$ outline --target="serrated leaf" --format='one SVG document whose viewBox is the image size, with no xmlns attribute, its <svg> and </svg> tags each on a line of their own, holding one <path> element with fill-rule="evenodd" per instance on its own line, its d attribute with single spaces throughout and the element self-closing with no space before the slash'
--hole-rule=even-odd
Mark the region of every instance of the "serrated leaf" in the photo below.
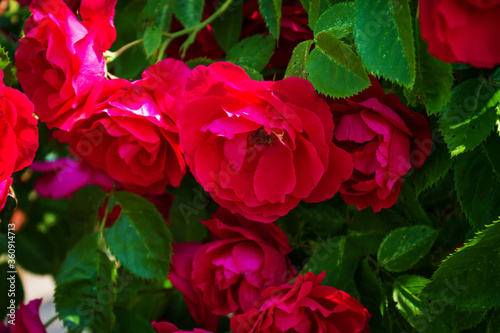
<svg viewBox="0 0 500 333">
<path fill-rule="evenodd" d="M 263 75 L 258 71 L 253 68 L 243 65 L 239 66 L 245 70 L 245 71 L 249 76 L 251 80 L 262 81 L 264 80 Z"/>
<path fill-rule="evenodd" d="M 200 23 L 202 18 L 203 11 L 204 5 L 205 0 L 172 0 L 174 14 L 184 27 L 187 28 L 194 26 Z"/>
<path fill-rule="evenodd" d="M 405 89 L 404 93 L 409 103 L 413 106 L 420 104 L 424 105 L 429 115 L 434 114 L 438 114 L 447 104 L 451 97 L 451 92 L 454 80 L 451 64 L 442 61 L 429 54 L 427 50 L 427 43 L 421 37 L 420 30 L 416 22 L 415 32 L 416 46 L 416 77 L 414 86 L 410 89 Z"/>
<path fill-rule="evenodd" d="M 0 70 L 3 70 L 3 82 L 6 86 L 10 87 L 12 84 L 12 77 L 13 73 L 12 72 L 12 64 L 9 57 L 7 53 L 3 47 L 0 47 Z"/>
<path fill-rule="evenodd" d="M 308 40 L 298 44 L 294 49 L 289 63 L 286 69 L 285 73 L 284 78 L 293 77 L 297 77 L 307 79 L 306 65 L 307 61 L 313 41 L 312 40 Z"/>
<path fill-rule="evenodd" d="M 314 34 L 315 36 L 322 32 L 327 32 L 333 35 L 338 38 L 343 38 L 347 36 L 352 34 L 353 30 L 354 8 L 354 2 L 343 2 L 330 7 L 327 11 L 323 12 L 316 23 L 314 29 Z"/>
<path fill-rule="evenodd" d="M 160 47 L 162 40 L 162 36 L 161 32 L 155 25 L 148 27 L 145 32 L 143 38 L 143 42 L 145 50 L 147 57 L 149 57 L 153 55 L 156 50 Z"/>
<path fill-rule="evenodd" d="M 194 69 L 196 67 L 200 65 L 207 66 L 215 62 L 215 60 L 207 58 L 208 57 L 199 57 L 197 58 L 191 59 L 186 61 L 185 63 L 190 69 Z"/>
<path fill-rule="evenodd" d="M 394 272 L 401 272 L 412 268 L 418 261 L 421 258 L 427 254 L 438 236 L 438 232 L 434 229 L 428 226 L 416 225 L 418 226 L 405 227 L 394 230 L 384 239 L 379 248 L 377 256 L 380 265 L 389 271 Z"/>
<path fill-rule="evenodd" d="M 443 110 L 440 117 L 439 123 L 446 142 L 453 157 L 468 150 L 472 150 L 485 140 L 493 129 L 498 118 L 498 107 L 500 103 L 500 90 L 493 85 L 482 79 L 470 79 L 460 84 L 453 89 L 451 100 Z"/>
<path fill-rule="evenodd" d="M 111 332 L 115 323 L 115 317 L 113 313 L 113 305 L 115 297 L 115 290 L 113 286 L 113 279 L 114 265 L 100 248 L 98 233 L 93 233 L 82 238 L 69 253 L 61 268 L 56 280 L 55 303 L 58 316 L 69 330 L 80 330 L 88 327 L 98 332 Z"/>
<path fill-rule="evenodd" d="M 311 29 L 314 30 L 315 28 L 316 23 L 319 18 L 320 14 L 320 6 L 321 0 L 309 0 L 309 3 L 307 8 L 308 16 L 308 23 Z"/>
<path fill-rule="evenodd" d="M 432 299 L 446 297 L 447 303 L 454 304 L 469 311 L 480 310 L 485 310 L 500 306 L 500 246 L 500 222 L 497 221 L 490 225 L 483 231 L 477 233 L 475 237 L 441 263 L 433 275 L 431 282 L 424 288 L 421 294 L 421 299 L 427 298 Z"/>
<path fill-rule="evenodd" d="M 326 32 L 322 32 L 315 37 L 316 47 L 310 54 L 306 63 L 306 71 L 309 75 L 308 78 L 318 91 L 333 98 L 351 96 L 366 88 L 371 84 L 368 75 L 364 69 L 361 61 L 348 46 L 334 36 Z"/>
<path fill-rule="evenodd" d="M 475 230 L 480 230 L 491 221 L 497 219 L 500 214 L 500 140 L 495 132 L 487 141 L 480 144 L 474 151 L 463 154 L 458 157 L 455 164 L 455 186 L 460 204 L 464 213 Z"/>
<path fill-rule="evenodd" d="M 211 23 L 212 30 L 215 37 L 220 47 L 226 52 L 230 50 L 238 41 L 240 37 L 241 33 L 243 18 L 242 6 L 242 2 L 238 2 L 229 7 L 229 8 L 216 19 Z"/>
<path fill-rule="evenodd" d="M 106 243 L 112 253 L 124 267 L 137 276 L 149 279 L 156 278 L 166 277 L 168 273 L 172 250 L 171 245 L 171 236 L 165 221 L 152 203 L 140 196 L 129 192 L 116 192 L 113 196 L 117 203 L 122 208 L 122 212 L 113 227 L 105 230 Z"/>
<path fill-rule="evenodd" d="M 261 14 L 265 21 L 271 35 L 274 36 L 276 40 L 279 39 L 280 34 L 281 14 L 282 0 L 258 0 L 259 4 L 259 9 Z"/>
<path fill-rule="evenodd" d="M 354 238 L 347 236 L 337 236 L 339 237 L 330 238 L 325 241 L 318 244 L 314 252 L 309 260 L 302 270 L 302 274 L 311 271 L 317 274 L 326 271 L 325 279 L 322 285 L 328 285 L 344 291 L 353 296 L 357 294 L 353 280 L 354 275 L 360 259 L 360 254 L 359 247 Z"/>
<path fill-rule="evenodd" d="M 226 60 L 237 65 L 247 66 L 260 72 L 265 68 L 274 52 L 274 39 L 270 36 L 266 36 L 262 34 L 258 34 L 244 39 L 232 47 L 227 53 Z"/>
<path fill-rule="evenodd" d="M 354 33 L 356 47 L 361 59 L 368 70 L 377 75 L 399 83 L 409 88 L 413 86 L 415 79 L 415 51 L 412 24 L 408 0 L 375 0 L 373 1 L 355 1 L 355 8 Z"/>
</svg>

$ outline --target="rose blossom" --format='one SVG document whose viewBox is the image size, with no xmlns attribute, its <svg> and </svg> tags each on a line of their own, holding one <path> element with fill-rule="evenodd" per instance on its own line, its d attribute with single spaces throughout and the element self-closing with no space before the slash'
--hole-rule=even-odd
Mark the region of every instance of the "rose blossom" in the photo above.
<svg viewBox="0 0 500 333">
<path fill-rule="evenodd" d="M 240 313 L 248 311 L 259 297 L 262 290 L 269 286 L 281 284 L 293 278 L 296 272 L 286 255 L 291 252 L 286 234 L 277 226 L 273 224 L 264 224 L 248 220 L 239 215 L 234 215 L 220 207 L 209 221 L 201 222 L 209 229 L 213 241 L 203 244 L 189 242 L 174 244 L 174 252 L 170 274 L 172 285 L 182 292 L 191 313 L 197 323 L 213 331 L 217 329 L 218 315 L 225 315 L 235 312 Z"/>
<path fill-rule="evenodd" d="M 0 320 L 0 332 L 4 333 L 46 333 L 46 329 L 40 319 L 39 314 L 39 310 L 42 300 L 43 299 L 36 299 L 31 301 L 27 304 L 21 304 L 19 308 L 15 312 L 15 325 L 11 325 L 7 328 Z"/>
<path fill-rule="evenodd" d="M 33 114 L 33 105 L 27 97 L 18 90 L 5 86 L 3 82 L 3 77 L 4 73 L 0 69 L 0 133 L 3 133 L 0 137 L 0 183 L 11 177 L 12 173 L 20 170 L 31 164 L 38 146 L 38 134 L 37 121 Z"/>
<path fill-rule="evenodd" d="M 287 284 L 277 287 L 270 287 L 262 292 L 262 297 L 249 312 L 231 317 L 231 332 L 238 333 L 279 332 L 331 332 L 354 333 L 369 333 L 368 322 L 371 316 L 366 309 L 356 299 L 344 292 L 329 286 L 320 286 L 325 276 L 325 271 L 317 276 L 310 272 L 303 275 L 299 275 L 293 284 Z"/>
<path fill-rule="evenodd" d="M 466 0 L 460 1 L 438 0 L 419 0 L 419 15 L 422 37 L 428 44 L 429 53 L 446 62 L 459 62 L 468 63 L 476 67 L 484 67 L 491 68 L 500 63 L 500 45 L 498 41 L 500 26 L 500 0 Z"/>
<path fill-rule="evenodd" d="M 180 332 L 189 333 L 211 333 L 209 332 L 198 328 L 194 328 L 193 331 L 181 331 L 174 325 L 170 323 L 166 322 L 157 322 L 153 321 L 152 325 L 157 333 L 182 333 Z"/>
<path fill-rule="evenodd" d="M 101 1 L 83 0 L 79 9 L 79 13 L 83 21 L 79 22 L 75 15 L 62 0 L 34 0 L 29 7 L 33 13 L 24 26 L 25 37 L 20 40 L 20 44 L 16 52 L 16 64 L 18 79 L 24 91 L 35 105 L 35 112 L 42 121 L 46 122 L 49 128 L 56 127 L 69 131 L 78 119 L 89 117 L 92 112 L 92 107 L 100 93 L 105 81 L 105 61 L 103 53 L 110 47 L 116 37 L 116 32 L 112 22 L 116 0 L 105 0 Z"/>
<path fill-rule="evenodd" d="M 147 69 L 143 74 L 143 79 L 130 83 L 124 80 L 109 80 L 112 91 L 106 91 L 106 86 L 94 107 L 93 115 L 87 119 L 82 119 L 75 123 L 71 132 L 59 131 L 53 135 L 60 141 L 69 143 L 71 152 L 76 156 L 84 159 L 94 168 L 103 170 L 112 178 L 120 183 L 128 190 L 143 194 L 162 194 L 167 184 L 178 186 L 185 172 L 185 163 L 180 150 L 177 121 L 183 106 L 185 83 L 190 71 L 184 63 L 171 59 L 167 59 Z"/>
<path fill-rule="evenodd" d="M 411 167 L 418 168 L 422 166 L 431 149 L 431 135 L 427 118 L 419 113 L 413 112 L 403 105 L 395 94 L 385 94 L 377 80 L 371 77 L 372 86 L 353 97 L 335 101 L 330 107 L 334 117 L 335 126 L 334 135 L 334 142 L 340 147 L 352 154 L 354 170 L 351 178 L 342 184 L 339 190 L 344 201 L 348 204 L 355 204 L 360 210 L 370 206 L 376 212 L 393 205 L 397 199 L 400 191 L 402 177 L 407 174 Z"/>
<path fill-rule="evenodd" d="M 352 163 L 350 155 L 332 144 L 333 122 L 327 105 L 315 92 L 309 81 L 293 77 L 276 82 L 251 80 L 244 70 L 230 63 L 218 62 L 207 67 L 199 66 L 194 69 L 188 80 L 186 91 L 187 104 L 180 118 L 180 138 L 186 161 L 197 180 L 220 205 L 253 220 L 264 222 L 271 222 L 286 214 L 302 200 L 313 202 L 329 199 L 337 192 L 341 182 L 347 180 L 352 172 Z"/>
</svg>

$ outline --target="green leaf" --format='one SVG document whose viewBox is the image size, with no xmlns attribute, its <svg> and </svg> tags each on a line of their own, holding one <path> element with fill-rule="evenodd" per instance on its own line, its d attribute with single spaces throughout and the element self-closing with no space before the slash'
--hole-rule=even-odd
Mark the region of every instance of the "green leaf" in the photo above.
<svg viewBox="0 0 500 333">
<path fill-rule="evenodd" d="M 421 294 L 421 298 L 446 298 L 446 302 L 471 311 L 476 310 L 485 310 L 500 306 L 500 246 L 500 221 L 489 225 L 484 231 L 478 232 L 474 238 L 443 261 L 433 275 L 432 280 L 424 289 Z"/>
<path fill-rule="evenodd" d="M 24 291 L 22 282 L 17 272 L 15 273 L 11 273 L 13 269 L 9 268 L 8 262 L 0 265 L 0 292 L 2 296 L 0 299 L 0 321 L 4 319 L 6 315 L 10 313 L 10 306 L 12 309 L 11 300 L 14 300 L 14 309 L 16 309 L 24 299 Z"/>
<path fill-rule="evenodd" d="M 241 32 L 242 26 L 243 17 L 242 8 L 242 2 L 238 2 L 240 3 L 235 3 L 227 9 L 227 10 L 211 23 L 212 30 L 215 37 L 219 45 L 226 52 L 230 50 L 239 40 Z"/>
<path fill-rule="evenodd" d="M 7 53 L 3 47 L 0 47 L 0 69 L 3 70 L 4 74 L 3 82 L 6 86 L 10 87 L 12 84 L 12 74 L 13 76 L 12 68 L 12 64 L 9 57 Z"/>
<path fill-rule="evenodd" d="M 187 28 L 194 26 L 200 23 L 202 18 L 204 4 L 205 0 L 172 0 L 174 14 L 186 29 Z"/>
<path fill-rule="evenodd" d="M 169 1 L 170 0 L 147 0 L 147 2 L 143 10 L 144 14 L 148 16 L 149 17 L 155 17 L 158 13 L 158 12 L 162 10 L 168 5 Z"/>
<path fill-rule="evenodd" d="M 351 96 L 366 88 L 370 85 L 369 77 L 364 69 L 360 60 L 348 46 L 334 36 L 326 32 L 322 32 L 315 37 L 316 47 L 310 54 L 306 64 L 306 72 L 309 74 L 308 78 L 318 91 L 333 98 Z"/>
<path fill-rule="evenodd" d="M 258 71 L 253 68 L 243 65 L 241 65 L 241 66 L 250 77 L 251 80 L 262 81 L 264 80 L 263 75 Z"/>
<path fill-rule="evenodd" d="M 415 79 L 415 51 L 412 24 L 408 0 L 374 0 L 372 1 L 355 1 L 355 7 L 354 34 L 356 47 L 361 59 L 368 70 L 377 75 L 399 83 L 409 88 L 413 86 Z"/>
<path fill-rule="evenodd" d="M 354 275 L 360 259 L 360 254 L 359 247 L 354 238 L 347 236 L 337 236 L 339 237 L 330 238 L 323 242 L 319 243 L 315 249 L 313 254 L 302 270 L 302 274 L 311 271 L 318 274 L 326 270 L 326 275 L 322 285 L 328 285 L 344 291 L 354 296 L 357 294 L 353 280 Z"/>
<path fill-rule="evenodd" d="M 281 14 L 282 0 L 258 0 L 260 12 L 265 21 L 271 35 L 275 37 L 276 40 L 279 39 L 280 33 Z"/>
<path fill-rule="evenodd" d="M 88 327 L 98 332 L 110 332 L 115 325 L 115 317 L 113 313 L 113 305 L 115 298 L 115 289 L 113 285 L 114 264 L 110 261 L 105 253 L 100 249 L 98 233 L 94 233 L 84 237 L 69 253 L 56 279 L 55 303 L 57 312 L 66 327 L 70 330 L 79 330 Z"/>
<path fill-rule="evenodd" d="M 285 73 L 284 78 L 293 77 L 297 77 L 307 79 L 306 65 L 307 61 L 313 41 L 312 40 L 308 40 L 298 44 L 294 49 L 289 63 L 286 69 Z"/>
<path fill-rule="evenodd" d="M 198 66 L 200 65 L 207 66 L 215 62 L 215 60 L 207 58 L 208 57 L 199 57 L 197 58 L 191 59 L 185 62 L 187 66 L 191 69 L 193 69 Z"/>
<path fill-rule="evenodd" d="M 399 228 L 391 232 L 383 241 L 379 248 L 377 256 L 379 265 L 392 272 L 401 272 L 412 268 L 418 261 L 422 257 L 427 254 L 434 243 L 438 235 L 437 231 L 427 226 L 418 225 L 416 226 Z"/>
<path fill-rule="evenodd" d="M 360 301 L 368 310 L 372 315 L 370 322 L 370 327 L 374 332 L 374 327 L 387 328 L 387 323 L 384 322 L 384 317 L 386 317 L 387 307 L 386 303 L 387 299 L 382 283 L 380 279 L 370 266 L 368 260 L 364 259 L 360 264 L 355 275 L 356 287 L 360 295 Z"/>
<path fill-rule="evenodd" d="M 122 191 L 114 193 L 114 198 L 119 206 L 122 208 L 122 212 L 113 227 L 105 230 L 106 244 L 117 259 L 122 264 L 131 272 L 137 276 L 149 279 L 158 277 L 167 277 L 172 252 L 171 243 L 171 236 L 165 221 L 152 203 L 140 196 L 129 192 Z"/>
<path fill-rule="evenodd" d="M 445 323 L 435 316 L 430 305 L 421 301 L 417 296 L 420 292 L 429 281 L 428 279 L 419 276 L 411 275 L 403 275 L 396 278 L 393 290 L 393 298 L 397 308 L 405 319 L 419 332 L 428 333 L 441 333 L 452 332 L 450 328 Z"/>
<path fill-rule="evenodd" d="M 494 132 L 487 141 L 480 144 L 474 151 L 463 154 L 458 157 L 455 166 L 455 186 L 458 198 L 463 211 L 471 224 L 476 230 L 480 230 L 487 224 L 496 219 L 500 216 L 500 140 Z"/>
<path fill-rule="evenodd" d="M 320 16 L 320 6 L 321 0 L 309 0 L 309 4 L 306 8 L 305 6 L 303 7 L 307 9 L 308 15 L 308 22 L 311 29 L 314 30 L 315 28 L 316 23 Z"/>
<path fill-rule="evenodd" d="M 415 192 L 417 196 L 421 193 L 435 184 L 444 177 L 452 165 L 451 157 L 446 145 L 441 136 L 432 139 L 432 147 L 430 153 L 422 167 L 418 169 L 414 169 L 413 173 L 410 176 L 411 181 L 415 189 Z"/>
<path fill-rule="evenodd" d="M 429 115 L 434 114 L 438 114 L 447 104 L 451 97 L 451 91 L 454 80 L 451 64 L 443 62 L 431 55 L 427 51 L 427 43 L 421 37 L 419 28 L 416 20 L 415 28 L 416 50 L 417 54 L 416 63 L 416 78 L 415 83 L 412 89 L 404 89 L 405 96 L 410 104 L 415 107 L 418 103 L 424 105 Z"/>
<path fill-rule="evenodd" d="M 265 68 L 274 52 L 274 39 L 270 36 L 266 36 L 262 34 L 258 34 L 244 39 L 232 47 L 227 53 L 226 60 L 237 65 L 247 66 L 260 72 Z"/>
<path fill-rule="evenodd" d="M 154 333 L 156 332 L 150 322 L 144 319 L 139 316 L 134 312 L 121 308 L 115 306 L 116 322 L 116 331 L 114 332 L 121 333 L 136 333 L 134 332 Z"/>
<path fill-rule="evenodd" d="M 485 140 L 493 129 L 498 116 L 498 108 L 500 101 L 500 90 L 493 85 L 482 79 L 470 79 L 456 86 L 453 90 L 451 100 L 443 110 L 439 121 L 444 137 L 452 156 L 457 155 L 465 151 L 472 150 Z"/>
<path fill-rule="evenodd" d="M 145 49 L 147 57 L 151 57 L 160 46 L 162 41 L 162 36 L 161 32 L 155 25 L 148 27 L 144 34 L 143 38 L 143 42 Z"/>
<path fill-rule="evenodd" d="M 314 34 L 315 36 L 322 32 L 327 32 L 331 34 L 340 39 L 352 34 L 353 30 L 354 8 L 354 2 L 342 2 L 331 7 L 325 12 L 323 12 L 316 23 L 314 29 Z"/>
<path fill-rule="evenodd" d="M 412 185 L 408 182 L 405 182 L 403 187 L 401 188 L 398 200 L 394 206 L 391 209 L 399 213 L 401 217 L 405 219 L 415 225 L 424 224 L 430 225 L 431 221 L 427 213 L 418 199 L 416 192 Z"/>
</svg>

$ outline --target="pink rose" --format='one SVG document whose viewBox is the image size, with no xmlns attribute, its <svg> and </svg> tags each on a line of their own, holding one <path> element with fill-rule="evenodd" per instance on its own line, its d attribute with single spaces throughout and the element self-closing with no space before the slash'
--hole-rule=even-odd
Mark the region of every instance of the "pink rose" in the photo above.
<svg viewBox="0 0 500 333">
<path fill-rule="evenodd" d="M 259 297 L 262 290 L 269 286 L 280 285 L 294 277 L 296 272 L 286 255 L 291 252 L 286 234 L 277 226 L 273 224 L 264 224 L 248 220 L 239 215 L 233 215 L 223 208 L 219 208 L 209 221 L 202 222 L 209 230 L 213 240 L 205 244 L 191 243 L 182 243 L 174 244 L 174 252 L 170 274 L 170 278 L 173 285 L 182 292 L 192 315 L 197 323 L 213 331 L 217 329 L 218 316 L 225 315 L 235 312 L 242 313 L 249 310 Z"/>
<path fill-rule="evenodd" d="M 188 102 L 180 118 L 180 138 L 186 161 L 197 180 L 220 205 L 253 220 L 264 222 L 271 222 L 286 214 L 302 200 L 316 202 L 331 198 L 337 191 L 341 183 L 349 178 L 352 172 L 352 162 L 349 154 L 332 144 L 333 122 L 327 105 L 315 92 L 309 81 L 294 77 L 275 82 L 251 80 L 244 70 L 230 63 L 218 62 L 207 67 L 198 65 L 192 72 L 186 86 L 186 97 Z"/>
<path fill-rule="evenodd" d="M 170 323 L 166 322 L 157 322 L 153 321 L 152 325 L 157 333 L 179 333 L 183 332 L 188 333 L 211 333 L 209 332 L 198 328 L 194 328 L 193 331 L 181 331 L 174 325 Z"/>
<path fill-rule="evenodd" d="M 31 301 L 27 304 L 21 304 L 19 308 L 15 312 L 15 325 L 11 325 L 7 327 L 0 321 L 0 332 L 11 333 L 46 333 L 46 329 L 40 319 L 39 314 L 39 310 L 42 300 L 43 299 L 36 299 Z"/>
<path fill-rule="evenodd" d="M 38 195 L 43 197 L 56 199 L 65 198 L 69 198 L 81 188 L 87 185 L 97 185 L 109 192 L 113 186 L 114 182 L 107 174 L 100 170 L 95 169 L 83 161 L 77 161 L 70 158 L 60 158 L 56 160 L 44 162 L 38 161 L 32 163 L 30 167 L 32 171 L 44 173 L 36 181 L 34 188 Z"/>
<path fill-rule="evenodd" d="M 103 53 L 110 47 L 116 37 L 116 32 L 112 22 L 116 0 L 83 0 L 79 10 L 82 22 L 78 21 L 75 15 L 62 0 L 34 0 L 30 7 L 33 14 L 26 23 L 24 29 L 26 36 L 20 40 L 20 44 L 16 52 L 16 61 L 17 75 L 22 88 L 35 105 L 35 112 L 50 128 L 55 127 L 70 131 L 74 122 L 80 119 L 89 117 L 92 113 L 92 107 L 101 92 L 105 79 L 105 61 Z"/>
<path fill-rule="evenodd" d="M 5 180 L 0 182 L 0 212 L 4 207 L 8 196 L 10 191 L 10 187 L 12 184 L 13 179 L 12 178 L 8 178 Z"/>
<path fill-rule="evenodd" d="M 59 141 L 69 143 L 72 154 L 83 159 L 96 169 L 104 170 L 110 177 L 123 185 L 125 189 L 142 194 L 160 194 L 164 192 L 167 185 L 178 186 L 185 173 L 185 164 L 180 148 L 177 121 L 183 106 L 185 83 L 190 71 L 184 63 L 171 59 L 167 59 L 149 68 L 143 73 L 143 79 L 131 83 L 124 80 L 108 80 L 94 108 L 93 115 L 86 119 L 82 119 L 75 123 L 71 132 L 59 131 L 54 134 Z"/>
<path fill-rule="evenodd" d="M 419 0 L 419 16 L 422 36 L 424 40 L 428 42 L 428 49 L 429 53 L 446 62 L 459 62 L 468 63 L 476 67 L 484 67 L 491 68 L 500 63 L 500 45 L 498 41 L 498 32 L 500 28 L 500 0 L 465 0 L 461 1 L 441 0 Z"/>
<path fill-rule="evenodd" d="M 348 204 L 355 204 L 360 210 L 372 205 L 373 212 L 378 212 L 383 208 L 391 207 L 396 201 L 400 192 L 402 177 L 406 175 L 411 167 L 418 168 L 422 166 L 428 155 L 432 146 L 431 135 L 427 118 L 419 113 L 413 112 L 403 105 L 395 94 L 385 94 L 377 80 L 371 77 L 372 86 L 353 97 L 335 101 L 330 107 L 334 117 L 335 126 L 334 135 L 334 143 L 348 152 L 352 155 L 354 170 L 351 178 L 342 184 L 340 191 L 343 200 Z"/>
<path fill-rule="evenodd" d="M 251 310 L 243 314 L 234 316 L 230 319 L 232 333 L 284 332 L 331 332 L 354 333 L 369 333 L 368 322 L 371 316 L 366 309 L 356 299 L 344 292 L 329 286 L 320 286 L 325 276 L 325 271 L 317 276 L 310 272 L 303 275 L 298 276 L 293 284 L 287 284 L 277 287 L 270 287 L 263 291 L 261 299 L 255 304 Z"/>
<path fill-rule="evenodd" d="M 32 161 L 38 146 L 38 134 L 37 121 L 33 114 L 33 105 L 27 97 L 18 90 L 5 86 L 3 82 L 3 71 L 0 70 L 0 132 L 2 135 L 0 137 L 0 182 L 7 180 L 15 172 L 27 167 Z"/>
</svg>

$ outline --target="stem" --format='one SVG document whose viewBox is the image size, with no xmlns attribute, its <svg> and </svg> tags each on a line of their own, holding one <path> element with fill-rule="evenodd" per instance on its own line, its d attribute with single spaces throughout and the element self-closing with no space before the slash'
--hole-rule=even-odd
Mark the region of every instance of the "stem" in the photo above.
<svg viewBox="0 0 500 333">
<path fill-rule="evenodd" d="M 365 257 L 373 264 L 374 264 L 378 272 L 379 271 L 380 271 L 384 273 L 393 280 L 395 280 L 395 279 L 390 272 L 389 272 L 382 267 L 369 255 Z"/>
<path fill-rule="evenodd" d="M 104 229 L 106 222 L 108 214 L 108 209 L 110 201 L 114 193 L 115 189 L 116 183 L 114 183 L 112 188 L 109 194 L 108 193 L 107 201 L 103 218 L 102 218 L 99 230 L 99 236 L 101 248 L 105 249 L 104 248 Z"/>
<path fill-rule="evenodd" d="M 198 31 L 202 29 L 208 25 L 212 22 L 225 11 L 226 11 L 233 1 L 234 0 L 226 0 L 226 2 L 221 6 L 208 18 L 204 21 L 199 24 L 179 31 L 172 33 L 167 32 L 165 31 L 161 31 L 164 36 L 170 38 L 176 38 L 183 35 L 188 34 L 194 31 Z"/>
<path fill-rule="evenodd" d="M 134 41 L 133 41 L 121 47 L 121 48 L 114 52 L 108 51 L 105 54 L 107 64 L 108 63 L 112 62 L 124 52 L 130 48 L 134 46 L 143 42 L 143 39 L 139 39 Z"/>
<path fill-rule="evenodd" d="M 52 324 L 56 319 L 57 321 L 58 316 L 56 315 L 54 316 L 45 323 L 44 326 L 46 328 Z"/>
</svg>

